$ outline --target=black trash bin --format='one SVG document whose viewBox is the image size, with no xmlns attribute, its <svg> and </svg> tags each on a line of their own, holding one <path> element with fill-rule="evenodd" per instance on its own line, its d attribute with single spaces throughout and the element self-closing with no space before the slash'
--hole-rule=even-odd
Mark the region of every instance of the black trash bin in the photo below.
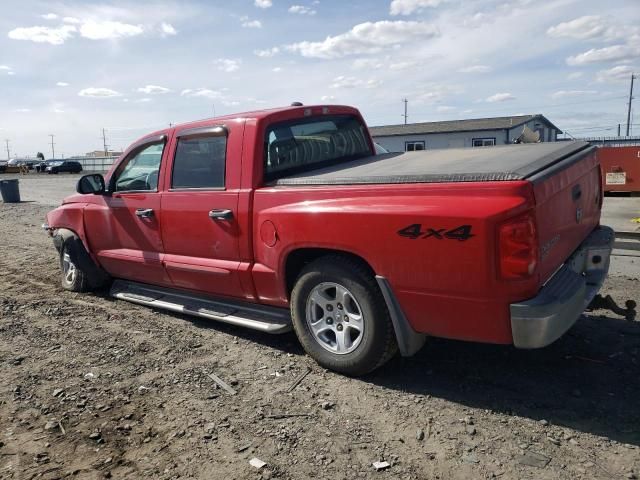
<svg viewBox="0 0 640 480">
<path fill-rule="evenodd" d="M 10 180 L 0 180 L 0 192 L 3 202 L 8 203 L 20 203 L 19 183 L 19 179 L 12 179 Z"/>
</svg>

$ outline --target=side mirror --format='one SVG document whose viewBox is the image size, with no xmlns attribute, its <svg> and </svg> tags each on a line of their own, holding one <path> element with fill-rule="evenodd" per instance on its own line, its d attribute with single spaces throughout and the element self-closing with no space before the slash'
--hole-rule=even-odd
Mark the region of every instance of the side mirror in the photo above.
<svg viewBox="0 0 640 480">
<path fill-rule="evenodd" d="M 95 194 L 97 195 L 105 193 L 105 180 L 101 174 L 88 174 L 90 175 L 85 175 L 80 178 L 77 184 L 76 191 L 81 194 Z"/>
</svg>

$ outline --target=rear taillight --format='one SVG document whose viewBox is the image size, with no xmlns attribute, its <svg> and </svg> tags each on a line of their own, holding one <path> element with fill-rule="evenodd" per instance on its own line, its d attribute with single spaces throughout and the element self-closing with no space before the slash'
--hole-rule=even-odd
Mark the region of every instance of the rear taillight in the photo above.
<svg viewBox="0 0 640 480">
<path fill-rule="evenodd" d="M 500 272 L 502 277 L 508 279 L 520 279 L 528 277 L 532 275 L 536 269 L 538 256 L 538 245 L 535 224 L 532 215 L 528 214 L 509 221 L 499 226 L 499 254 Z"/>
</svg>

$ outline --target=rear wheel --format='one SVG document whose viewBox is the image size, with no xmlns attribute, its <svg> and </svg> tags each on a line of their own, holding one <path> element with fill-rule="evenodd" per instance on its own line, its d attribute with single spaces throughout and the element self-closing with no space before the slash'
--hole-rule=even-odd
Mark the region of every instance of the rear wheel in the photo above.
<svg viewBox="0 0 640 480">
<path fill-rule="evenodd" d="M 347 257 L 337 256 L 328 256 L 312 262 L 301 273 L 294 287 L 291 298 L 291 306 L 294 329 L 305 351 L 321 365 L 329 369 L 348 375 L 363 375 L 381 366 L 396 353 L 397 347 L 389 315 L 380 291 L 372 275 L 359 263 Z"/>
</svg>

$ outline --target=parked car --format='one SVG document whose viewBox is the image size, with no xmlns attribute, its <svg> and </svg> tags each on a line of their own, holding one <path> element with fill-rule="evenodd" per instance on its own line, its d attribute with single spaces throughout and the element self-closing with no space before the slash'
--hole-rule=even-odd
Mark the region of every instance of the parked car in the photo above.
<svg viewBox="0 0 640 480">
<path fill-rule="evenodd" d="M 36 172 L 43 173 L 46 171 L 46 167 L 51 164 L 50 163 L 56 161 L 54 160 L 50 160 L 46 161 L 41 161 L 37 163 L 35 163 L 34 168 Z"/>
<path fill-rule="evenodd" d="M 5 173 L 7 169 L 8 162 L 0 160 L 0 173 Z"/>
<path fill-rule="evenodd" d="M 45 227 L 60 255 L 62 287 L 76 292 L 110 285 L 113 297 L 148 306 L 193 315 L 271 333 L 294 330 L 305 351 L 324 367 L 350 375 L 366 374 L 383 364 L 397 352 L 409 357 L 422 347 L 427 336 L 537 348 L 553 343 L 572 326 L 601 286 L 608 270 L 614 232 L 599 224 L 602 201 L 600 170 L 595 149 L 585 142 L 546 143 L 489 148 L 418 151 L 377 156 L 364 120 L 354 107 L 324 105 L 291 107 L 225 116 L 176 126 L 147 135 L 131 145 L 106 175 L 86 175 L 78 181 L 77 192 L 48 214 Z"/>
<path fill-rule="evenodd" d="M 52 161 L 46 162 L 45 171 L 50 174 L 56 174 L 64 172 L 75 173 L 80 173 L 82 170 L 82 166 L 79 162 L 75 161 L 70 161 Z"/>
<path fill-rule="evenodd" d="M 17 166 L 15 167 L 25 166 L 30 170 L 34 168 L 34 164 L 36 163 L 36 160 L 32 159 L 13 158 L 15 159 L 12 159 L 8 160 L 7 165 L 10 166 Z"/>
</svg>

